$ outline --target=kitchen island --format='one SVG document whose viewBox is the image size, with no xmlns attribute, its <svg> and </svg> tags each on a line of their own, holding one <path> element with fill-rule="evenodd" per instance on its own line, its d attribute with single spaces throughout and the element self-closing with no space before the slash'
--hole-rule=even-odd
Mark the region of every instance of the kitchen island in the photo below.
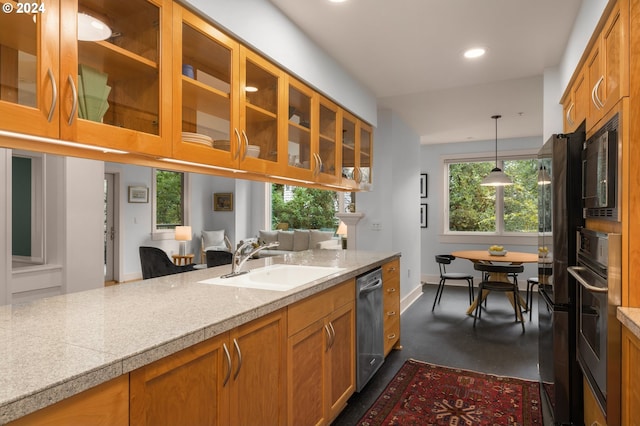
<svg viewBox="0 0 640 426">
<path fill-rule="evenodd" d="M 0 349 L 0 425 L 14 420 L 157 361 L 326 290 L 399 257 L 400 253 L 341 250 L 313 250 L 269 258 L 248 261 L 245 268 L 252 269 L 279 263 L 344 268 L 337 272 L 287 291 L 276 291 L 204 284 L 198 282 L 229 273 L 229 265 L 48 298 L 24 304 L 0 306 L 0 339 L 3 343 Z"/>
</svg>

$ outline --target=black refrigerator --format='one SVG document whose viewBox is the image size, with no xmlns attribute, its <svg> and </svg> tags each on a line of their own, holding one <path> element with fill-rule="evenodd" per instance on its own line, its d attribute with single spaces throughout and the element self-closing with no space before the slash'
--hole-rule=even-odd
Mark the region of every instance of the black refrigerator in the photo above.
<svg viewBox="0 0 640 426">
<path fill-rule="evenodd" d="M 569 134 L 553 135 L 543 146 L 538 154 L 539 164 L 538 180 L 539 188 L 539 260 L 538 267 L 539 289 L 538 309 L 539 329 L 539 364 L 541 396 L 553 416 L 553 423 L 557 425 L 583 425 L 582 377 L 576 357 L 577 327 L 576 303 L 577 297 L 575 280 L 568 274 L 567 267 L 576 265 L 576 230 L 585 223 L 582 217 L 581 151 L 585 140 L 585 127 L 584 122 L 576 132 Z"/>
</svg>

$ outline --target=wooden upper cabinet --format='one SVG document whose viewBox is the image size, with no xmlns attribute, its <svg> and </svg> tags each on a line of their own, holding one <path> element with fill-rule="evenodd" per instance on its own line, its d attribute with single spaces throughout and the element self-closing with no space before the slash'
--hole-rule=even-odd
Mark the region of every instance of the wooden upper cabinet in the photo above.
<svg viewBox="0 0 640 426">
<path fill-rule="evenodd" d="M 340 183 L 341 177 L 341 172 L 339 156 L 341 145 L 339 131 L 339 121 L 341 117 L 340 109 L 336 104 L 319 95 L 318 122 L 318 133 L 316 153 L 319 161 L 319 169 L 316 176 L 318 181 L 323 183 L 336 184 Z"/>
<path fill-rule="evenodd" d="M 239 130 L 239 44 L 193 13 L 174 3 L 173 8 L 174 47 L 173 66 L 173 156 L 180 160 L 207 164 L 236 169 L 239 163 L 241 138 Z"/>
<path fill-rule="evenodd" d="M 342 184 L 356 190 L 368 190 L 372 181 L 372 168 L 373 138 L 372 128 L 368 125 L 347 112 L 343 112 L 342 125 Z"/>
<path fill-rule="evenodd" d="M 588 90 L 588 84 L 584 69 L 582 69 L 576 76 L 570 89 L 565 95 L 565 97 L 562 101 L 563 109 L 563 132 L 573 132 L 586 118 L 590 100 Z"/>
<path fill-rule="evenodd" d="M 79 12 L 99 19 L 109 26 L 112 32 L 111 37 L 103 41 L 80 41 L 76 25 L 61 25 L 60 78 L 60 138 L 86 144 L 157 156 L 168 156 L 171 152 L 170 140 L 171 130 L 171 72 L 165 72 L 171 69 L 172 46 L 171 41 L 171 0 L 122 0 L 106 2 L 95 0 L 62 0 L 61 23 L 77 22 Z"/>
<path fill-rule="evenodd" d="M 55 0 L 45 0 L 38 3 L 44 6 L 44 12 L 34 14 L 35 23 L 31 14 L 23 13 L 0 13 L 0 129 L 40 136 L 59 137 L 60 88 L 59 23 L 59 2 Z M 8 0 L 1 0 L 2 6 L 16 8 L 16 2 Z"/>
<path fill-rule="evenodd" d="M 312 89 L 291 77 L 287 75 L 286 103 L 288 107 L 287 113 L 286 140 L 286 175 L 300 179 L 313 180 L 320 168 L 320 164 L 316 155 L 316 145 L 313 140 L 318 136 L 317 95 Z"/>
<path fill-rule="evenodd" d="M 614 5 L 587 59 L 586 68 L 590 91 L 590 99 L 587 120 L 587 130 L 591 129 L 605 114 L 611 110 L 621 97 L 629 95 L 629 0 L 618 0 Z"/>
<path fill-rule="evenodd" d="M 257 54 L 241 46 L 240 51 L 240 121 L 238 130 L 240 137 L 239 168 L 244 170 L 269 174 L 278 174 L 282 172 L 285 152 L 284 148 L 283 129 L 286 117 L 285 106 L 283 102 L 285 95 L 284 72 Z"/>
</svg>

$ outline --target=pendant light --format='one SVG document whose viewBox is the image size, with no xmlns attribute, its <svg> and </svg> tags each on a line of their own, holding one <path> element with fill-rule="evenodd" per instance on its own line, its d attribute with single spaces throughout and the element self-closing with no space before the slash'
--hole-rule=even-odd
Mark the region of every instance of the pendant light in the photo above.
<svg viewBox="0 0 640 426">
<path fill-rule="evenodd" d="M 484 186 L 504 186 L 514 184 L 511 180 L 498 166 L 497 143 L 497 121 L 502 115 L 495 115 L 490 118 L 495 120 L 496 133 L 495 144 L 495 166 L 487 176 L 482 180 L 481 185 Z"/>
</svg>

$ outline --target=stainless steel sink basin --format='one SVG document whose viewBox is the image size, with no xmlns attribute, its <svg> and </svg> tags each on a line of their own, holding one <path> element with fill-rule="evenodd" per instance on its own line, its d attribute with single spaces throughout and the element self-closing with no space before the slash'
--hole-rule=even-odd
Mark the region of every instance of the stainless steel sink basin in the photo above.
<svg viewBox="0 0 640 426">
<path fill-rule="evenodd" d="M 344 270 L 344 268 L 300 265 L 277 264 L 255 269 L 245 274 L 227 278 L 220 277 L 199 281 L 199 283 L 248 288 L 278 291 L 287 291 L 316 280 Z"/>
</svg>

